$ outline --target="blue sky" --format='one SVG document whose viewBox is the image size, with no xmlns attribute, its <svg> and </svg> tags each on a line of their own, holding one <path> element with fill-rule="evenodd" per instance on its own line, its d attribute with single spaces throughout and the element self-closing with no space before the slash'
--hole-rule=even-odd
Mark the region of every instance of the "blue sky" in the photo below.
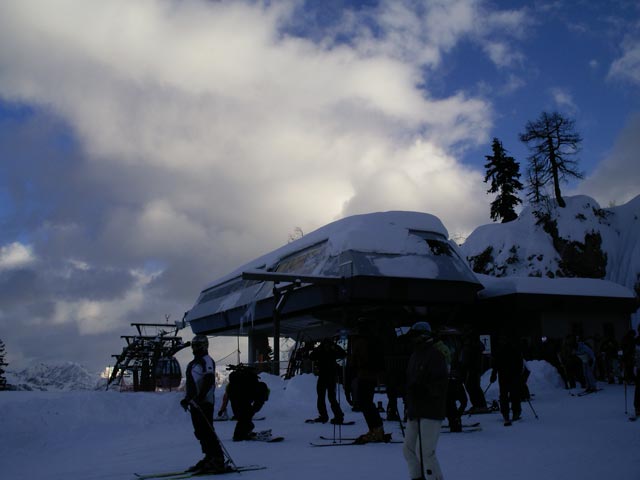
<svg viewBox="0 0 640 480">
<path fill-rule="evenodd" d="M 438 215 L 455 239 L 490 221 L 483 167 L 493 136 L 526 168 L 527 152 L 517 135 L 543 111 L 558 111 L 573 118 L 584 140 L 579 162 L 586 179 L 563 186 L 565 194 L 589 194 L 603 206 L 624 203 L 640 193 L 640 6 L 634 1 L 546 1 L 518 2 L 474 0 L 326 2 L 177 1 L 11 0 L 0 3 L 0 332 L 15 367 L 37 359 L 72 359 L 96 368 L 121 348 L 119 336 L 128 332 L 130 322 L 181 318 L 205 283 L 284 243 L 297 226 L 306 232 L 349 214 L 386 210 L 418 210 Z"/>
</svg>

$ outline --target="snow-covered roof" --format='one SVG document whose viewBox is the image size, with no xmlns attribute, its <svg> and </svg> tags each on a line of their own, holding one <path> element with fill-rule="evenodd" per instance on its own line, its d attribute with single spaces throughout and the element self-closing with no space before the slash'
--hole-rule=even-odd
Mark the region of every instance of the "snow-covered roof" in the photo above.
<svg viewBox="0 0 640 480">
<path fill-rule="evenodd" d="M 550 295 L 583 296 L 604 297 L 634 299 L 636 297 L 634 292 L 626 287 L 610 281 L 597 279 L 577 278 L 559 278 L 519 277 L 514 276 L 506 277 L 497 277 L 476 274 L 478 278 L 485 288 L 478 293 L 480 298 L 488 298 L 514 294 L 531 294 Z"/>
<path fill-rule="evenodd" d="M 255 303 L 273 297 L 273 281 L 255 281 L 243 278 L 242 273 L 272 273 L 294 275 L 314 280 L 347 278 L 410 279 L 455 283 L 462 289 L 477 290 L 481 286 L 472 271 L 460 254 L 457 245 L 448 239 L 448 233 L 439 218 L 426 213 L 399 211 L 390 211 L 350 216 L 324 226 L 291 243 L 285 245 L 244 265 L 227 275 L 209 284 L 201 293 L 196 303 L 185 318 L 189 322 L 246 306 L 253 308 Z"/>
<path fill-rule="evenodd" d="M 326 256 L 335 256 L 348 250 L 370 253 L 409 255 L 424 255 L 429 252 L 426 243 L 416 236 L 408 235 L 409 230 L 434 233 L 448 239 L 448 232 L 438 217 L 426 213 L 402 211 L 388 211 L 350 216 L 325 225 L 295 241 L 291 242 L 244 265 L 227 275 L 209 284 L 204 290 L 240 276 L 243 272 L 259 268 L 267 270 L 276 265 L 280 260 L 300 251 L 325 241 L 327 245 Z M 386 271 L 387 276 L 394 273 Z M 401 276 L 402 272 L 396 272 Z"/>
</svg>

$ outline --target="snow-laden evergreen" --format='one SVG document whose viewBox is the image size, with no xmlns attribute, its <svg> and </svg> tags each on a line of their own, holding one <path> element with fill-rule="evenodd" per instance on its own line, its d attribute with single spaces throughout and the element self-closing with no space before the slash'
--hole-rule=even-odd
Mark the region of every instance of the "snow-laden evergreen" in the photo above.
<svg viewBox="0 0 640 480">
<path fill-rule="evenodd" d="M 516 220 L 508 223 L 497 223 L 484 225 L 474 230 L 461 247 L 463 253 L 471 263 L 476 272 L 499 277 L 510 276 L 531 276 L 547 278 L 568 277 L 602 278 L 620 284 L 638 293 L 640 289 L 640 196 L 621 206 L 603 208 L 593 199 L 587 196 L 565 197 L 566 208 L 559 208 L 552 202 L 543 207 L 526 206 Z"/>
</svg>

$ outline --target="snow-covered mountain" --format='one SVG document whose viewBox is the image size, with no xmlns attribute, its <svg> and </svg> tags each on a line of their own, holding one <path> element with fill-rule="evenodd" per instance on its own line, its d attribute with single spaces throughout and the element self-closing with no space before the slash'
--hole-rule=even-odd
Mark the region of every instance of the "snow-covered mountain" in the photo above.
<svg viewBox="0 0 640 480">
<path fill-rule="evenodd" d="M 62 391 L 93 390 L 104 387 L 104 382 L 98 374 L 91 373 L 82 366 L 76 363 L 67 361 L 68 362 L 38 363 L 20 371 L 7 371 L 7 377 L 8 383 L 13 389 L 22 390 Z"/>
<path fill-rule="evenodd" d="M 626 286 L 640 295 L 640 195 L 624 205 L 604 209 L 592 198 L 585 196 L 565 197 L 567 206 L 560 209 L 553 201 L 543 208 L 527 206 L 513 222 L 490 224 L 478 227 L 460 247 L 475 272 L 500 277 L 509 276 L 566 277 L 601 278 Z"/>
</svg>

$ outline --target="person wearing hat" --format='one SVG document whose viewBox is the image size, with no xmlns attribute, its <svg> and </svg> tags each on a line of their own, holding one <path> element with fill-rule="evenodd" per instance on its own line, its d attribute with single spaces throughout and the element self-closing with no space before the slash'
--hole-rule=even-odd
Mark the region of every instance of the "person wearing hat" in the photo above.
<svg viewBox="0 0 640 480">
<path fill-rule="evenodd" d="M 408 364 L 405 403 L 407 414 L 407 421 L 403 452 L 411 478 L 415 480 L 443 480 L 443 475 L 436 454 L 436 448 L 442 422 L 446 415 L 446 401 L 448 382 L 448 370 L 445 357 L 441 351 L 435 347 L 430 324 L 426 322 L 416 322 L 408 333 L 413 337 L 415 347 Z"/>
<path fill-rule="evenodd" d="M 226 471 L 224 454 L 218 437 L 213 426 L 214 397 L 215 383 L 215 363 L 208 353 L 208 338 L 204 335 L 196 335 L 191 343 L 194 358 L 188 365 L 186 371 L 186 396 L 179 402 L 182 407 L 190 412 L 195 436 L 199 440 L 204 457 L 186 471 L 202 473 L 221 473 Z"/>
</svg>

